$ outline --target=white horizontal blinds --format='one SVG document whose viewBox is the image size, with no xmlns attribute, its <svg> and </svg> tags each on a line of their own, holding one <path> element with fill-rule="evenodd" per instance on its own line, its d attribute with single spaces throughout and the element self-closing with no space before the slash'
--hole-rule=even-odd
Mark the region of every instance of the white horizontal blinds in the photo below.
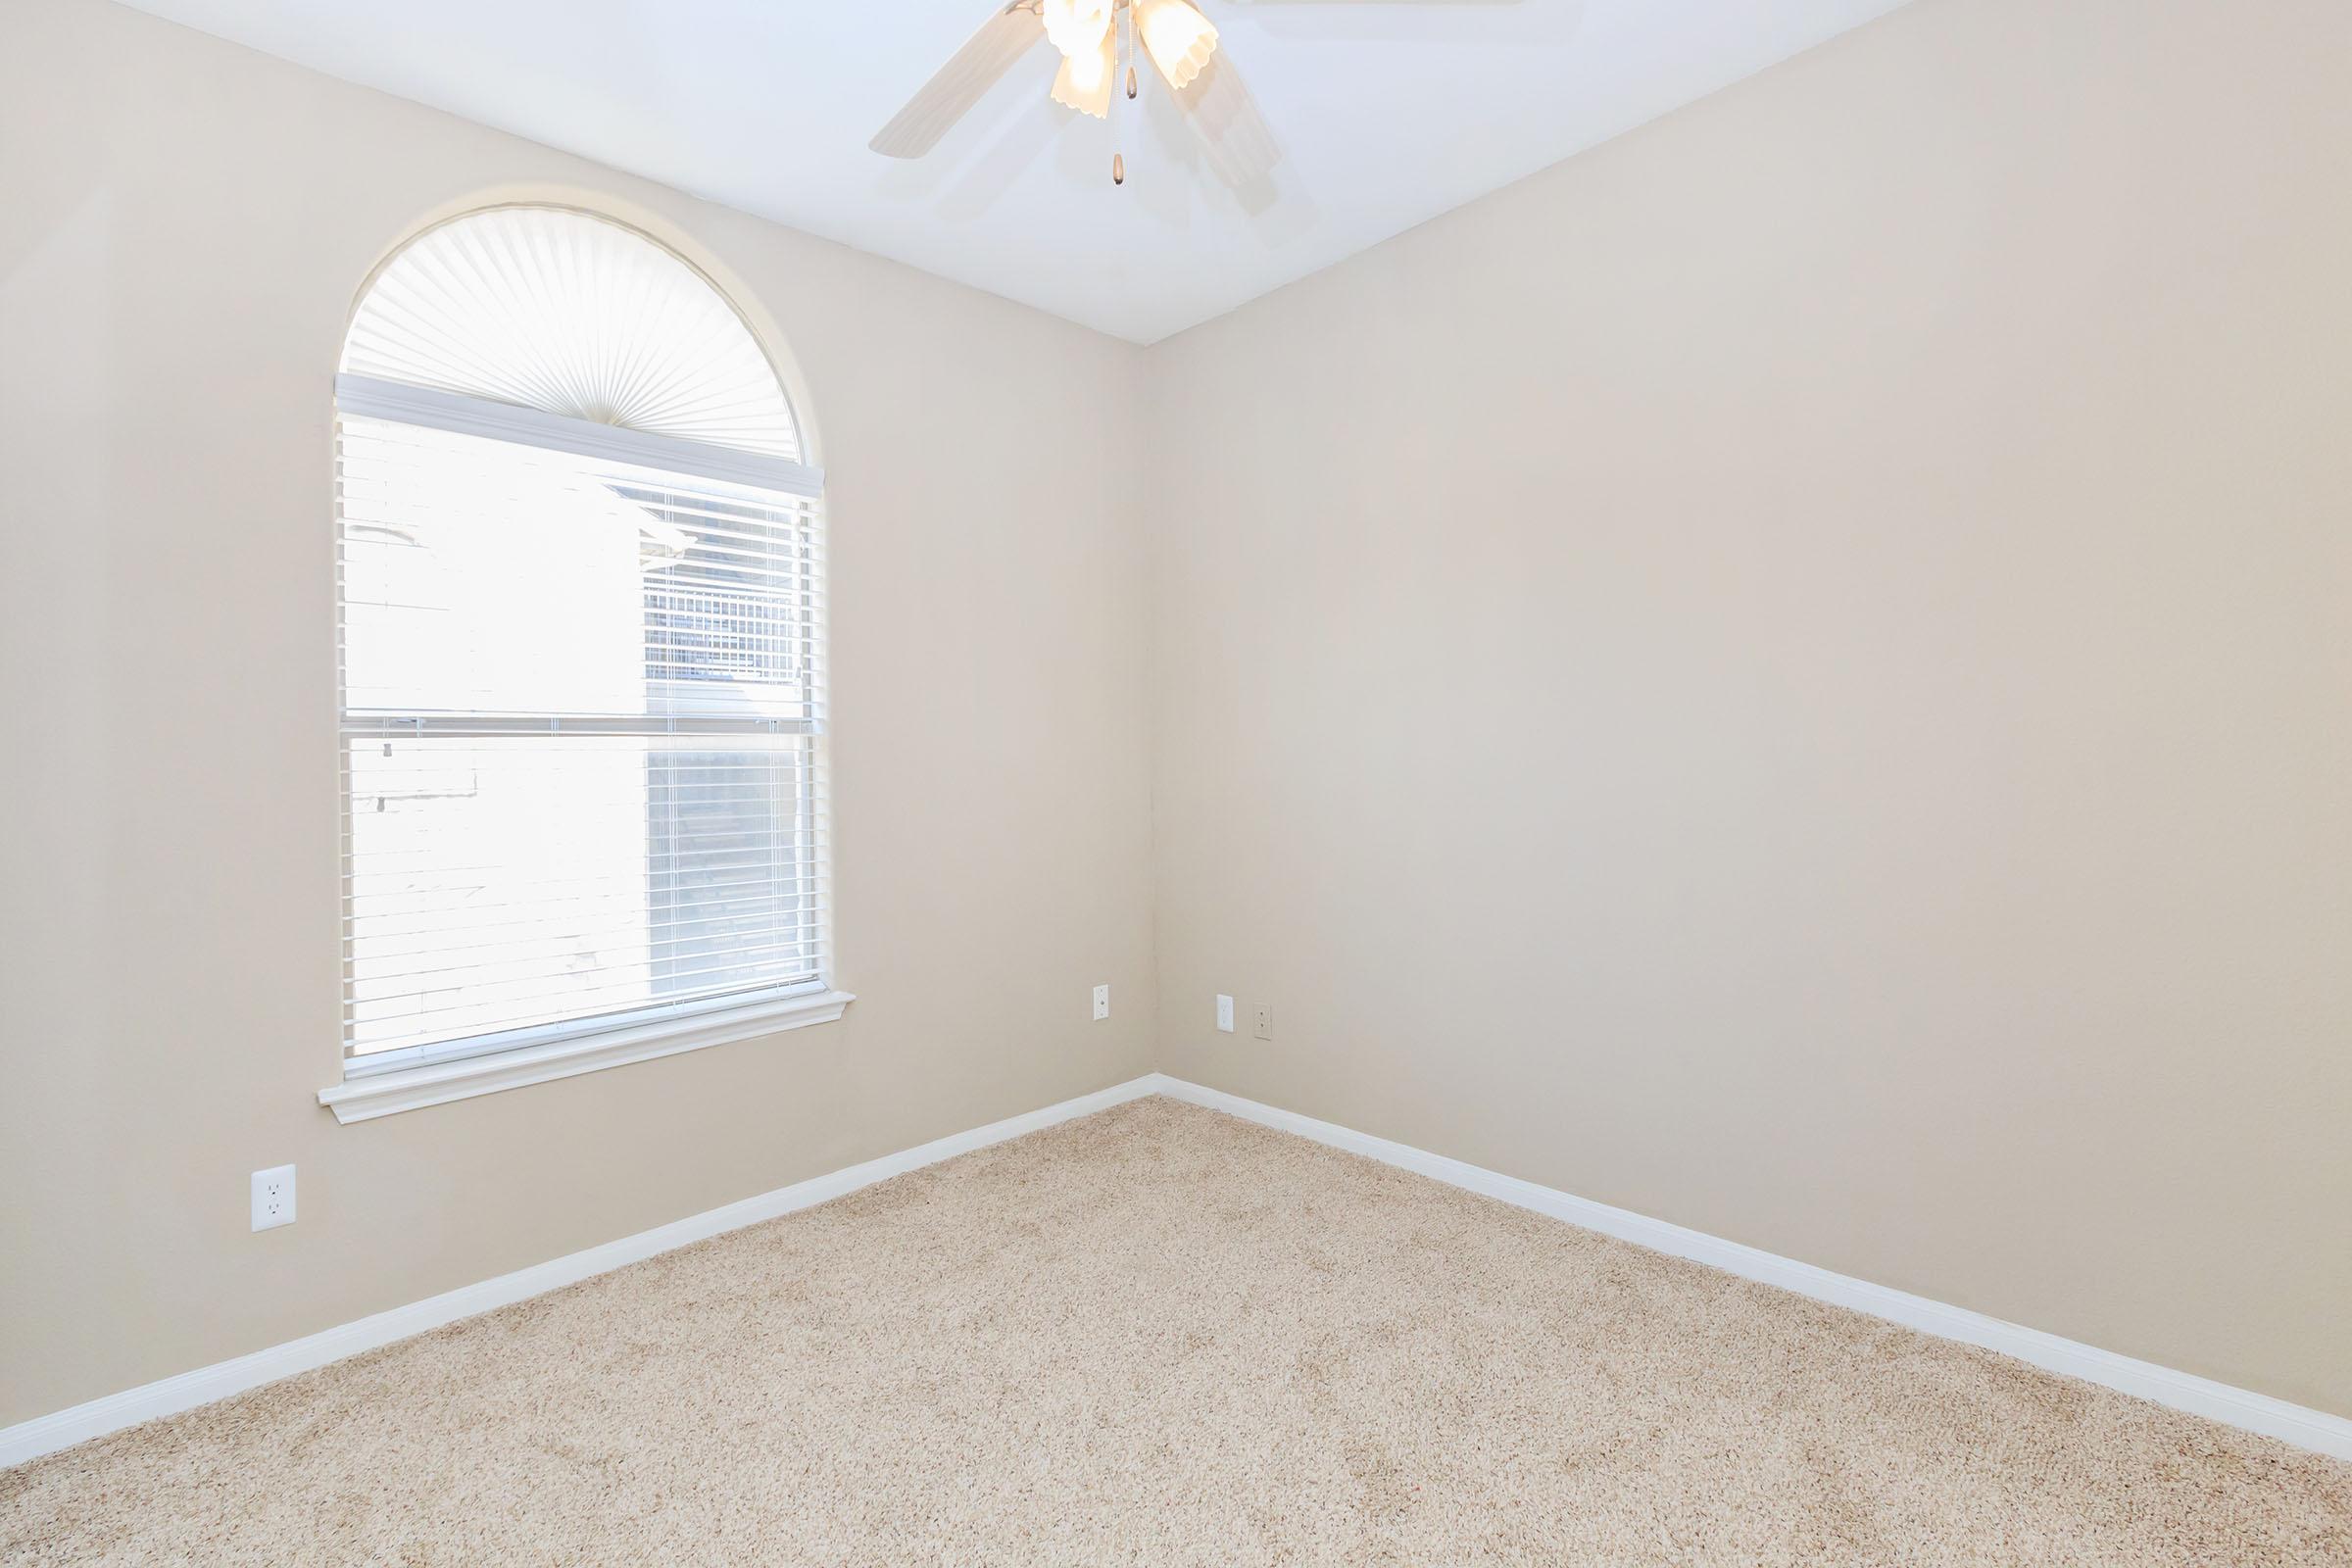
<svg viewBox="0 0 2352 1568">
<path fill-rule="evenodd" d="M 583 441 L 552 447 L 473 432 L 438 406 L 424 424 L 346 409 L 337 422 L 344 771 L 346 1051 L 355 1057 L 481 1049 L 822 982 L 827 856 L 822 757 L 822 520 L 810 496 L 692 471 L 709 451 L 694 434 L 632 443 L 624 463 Z"/>
<path fill-rule="evenodd" d="M 359 1055 L 814 980 L 821 971 L 818 917 L 822 843 L 810 815 L 808 739 L 800 736 L 727 746 L 590 736 L 582 740 L 348 742 L 346 765 L 354 800 L 344 958 L 349 1051 Z"/>
<path fill-rule="evenodd" d="M 453 724 L 469 733 L 554 726 L 563 717 L 662 733 L 755 721 L 769 729 L 812 729 L 820 701 L 812 627 L 823 597 L 813 500 L 455 432 L 347 415 L 339 422 L 346 715 L 396 715 L 407 734 Z"/>
<path fill-rule="evenodd" d="M 469 436 L 354 416 L 340 421 L 347 837 L 345 962 L 348 1048 L 356 1054 L 432 1045 L 728 993 L 812 982 L 820 975 L 823 804 L 813 747 L 820 725 L 821 544 L 812 502 Z"/>
</svg>

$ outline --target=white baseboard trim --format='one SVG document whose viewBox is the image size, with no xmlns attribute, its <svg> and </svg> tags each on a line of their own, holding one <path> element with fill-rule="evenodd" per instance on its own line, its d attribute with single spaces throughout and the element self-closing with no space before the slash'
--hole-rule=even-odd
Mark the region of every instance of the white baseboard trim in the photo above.
<svg viewBox="0 0 2352 1568">
<path fill-rule="evenodd" d="M 0 1469 L 108 1433 L 201 1405 L 477 1314 L 558 1289 L 729 1231 L 817 1204 L 895 1176 L 1157 1092 L 1154 1074 L 697 1214 L 660 1227 L 267 1348 L 0 1429 Z"/>
<path fill-rule="evenodd" d="M 1928 1333 L 1995 1350 L 2038 1366 L 2335 1457 L 2352 1459 L 2352 1421 L 1821 1268 L 1190 1082 L 1155 1073 L 1083 1097 L 948 1137 L 284 1344 L 0 1429 L 0 1469 L 133 1425 L 204 1404 L 765 1219 L 805 1208 L 909 1171 L 1156 1092 L 1393 1165 L 1577 1225 Z"/>
<path fill-rule="evenodd" d="M 1156 1092 L 1408 1170 L 1579 1226 L 1936 1336 L 1990 1349 L 2047 1369 L 2337 1458 L 2352 1459 L 2352 1420 L 2111 1351 L 1780 1256 L 1746 1246 L 1162 1074 L 1149 1081 Z"/>
</svg>

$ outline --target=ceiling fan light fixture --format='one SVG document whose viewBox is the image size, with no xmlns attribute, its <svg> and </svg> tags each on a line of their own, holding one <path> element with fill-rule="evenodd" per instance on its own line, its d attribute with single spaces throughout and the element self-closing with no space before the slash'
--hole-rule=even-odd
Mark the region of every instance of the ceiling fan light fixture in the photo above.
<svg viewBox="0 0 2352 1568">
<path fill-rule="evenodd" d="M 1099 119 L 1107 118 L 1115 74 L 1113 35 L 1105 29 L 1091 51 L 1066 56 L 1058 69 L 1051 91 L 1054 101 Z"/>
<path fill-rule="evenodd" d="M 1206 144 L 1207 166 L 1219 180 L 1238 191 L 1262 180 L 1281 155 L 1237 77 L 1222 73 L 1208 77 L 1220 41 L 1218 31 L 1193 0 L 989 0 L 989 18 L 869 143 L 874 152 L 894 158 L 921 158 L 1041 41 L 1050 41 L 1060 56 L 1050 95 L 1060 106 L 1106 121 L 1122 77 L 1128 98 L 1137 97 L 1137 53 L 1147 53 L 1176 98 L 1176 108 Z M 1123 154 L 1113 160 L 1113 184 L 1123 182 Z"/>
<path fill-rule="evenodd" d="M 1133 0 L 1134 23 L 1153 63 L 1173 90 L 1182 91 L 1195 79 L 1216 49 L 1217 30 L 1202 14 L 1184 0 Z"/>
</svg>

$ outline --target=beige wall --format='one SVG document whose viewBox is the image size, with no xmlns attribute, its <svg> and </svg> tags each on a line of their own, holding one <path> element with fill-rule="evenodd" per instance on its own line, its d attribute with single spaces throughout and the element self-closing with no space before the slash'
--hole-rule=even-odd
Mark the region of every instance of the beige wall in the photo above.
<svg viewBox="0 0 2352 1568">
<path fill-rule="evenodd" d="M 1157 923 L 1165 1070 L 1842 1271 L 2339 1412 L 2352 1412 L 2352 9 L 2335 0 L 1928 0 L 1154 350 Z M 1212 1031 L 1215 991 L 1274 1004 L 1273 1044 Z"/>
<path fill-rule="evenodd" d="M 14 710 L 0 793 L 0 1425 L 262 1347 L 1137 1075 L 1151 1065 L 1143 553 L 1121 480 L 1138 351 L 1046 317 L 91 0 L 7 0 L 0 29 L 0 661 Z M 331 644 L 330 380 L 351 298 L 377 257 L 428 214 L 494 192 L 556 185 L 643 220 L 735 281 L 780 329 L 809 390 L 831 478 L 840 978 L 861 997 L 843 1022 L 342 1128 L 312 1098 L 338 1073 L 337 824 Z M 246 1173 L 285 1160 L 300 1166 L 300 1222 L 250 1235 Z M 1034 459 L 1039 426 L 1071 430 L 1051 472 Z M 1113 1018 L 1089 1020 L 1095 982 L 1114 985 Z"/>
</svg>

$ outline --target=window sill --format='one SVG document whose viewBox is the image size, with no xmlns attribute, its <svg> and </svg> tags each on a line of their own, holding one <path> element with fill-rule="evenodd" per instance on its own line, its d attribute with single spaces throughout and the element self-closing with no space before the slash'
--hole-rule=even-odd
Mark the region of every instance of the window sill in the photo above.
<svg viewBox="0 0 2352 1568">
<path fill-rule="evenodd" d="M 642 1024 L 526 1048 L 353 1078 L 320 1090 L 318 1099 L 342 1123 L 348 1123 L 839 1019 L 854 996 L 828 990 L 690 1018 Z"/>
</svg>

